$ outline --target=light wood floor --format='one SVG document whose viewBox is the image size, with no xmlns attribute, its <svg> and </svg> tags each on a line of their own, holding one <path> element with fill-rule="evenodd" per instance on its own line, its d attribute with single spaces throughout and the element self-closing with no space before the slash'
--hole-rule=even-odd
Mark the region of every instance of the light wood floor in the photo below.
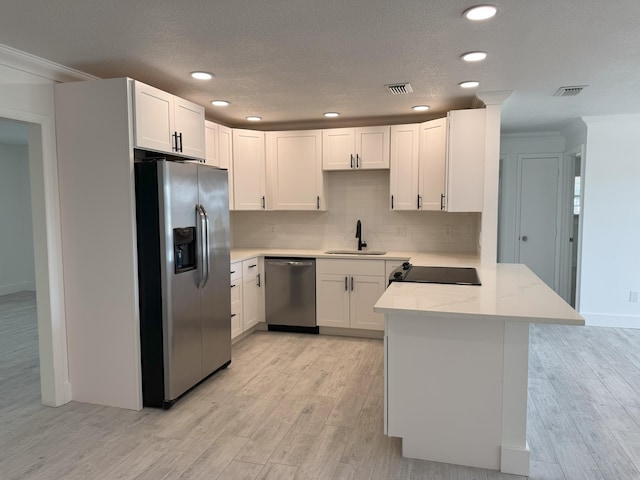
<svg viewBox="0 0 640 480">
<path fill-rule="evenodd" d="M 400 455 L 400 440 L 383 436 L 382 342 L 375 340 L 260 332 L 253 334 L 234 346 L 232 365 L 187 395 L 169 411 L 146 409 L 136 412 L 73 402 L 57 409 L 40 406 L 37 361 L 37 337 L 33 294 L 16 294 L 0 298 L 0 480 L 27 479 L 129 479 L 286 480 L 305 479 L 502 480 L 522 478 L 484 470 L 406 459 Z M 532 326 L 531 333 L 528 436 L 532 460 L 532 479 L 624 480 L 640 478 L 640 330 Z"/>
</svg>

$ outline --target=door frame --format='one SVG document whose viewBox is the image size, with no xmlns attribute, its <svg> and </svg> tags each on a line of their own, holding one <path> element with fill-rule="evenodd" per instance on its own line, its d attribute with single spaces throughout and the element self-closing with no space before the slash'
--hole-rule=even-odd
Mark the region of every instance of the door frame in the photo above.
<svg viewBox="0 0 640 480">
<path fill-rule="evenodd" d="M 62 245 L 54 120 L 49 116 L 0 107 L 0 117 L 28 123 L 28 154 L 32 209 L 32 217 L 34 241 L 34 256 L 37 314 L 37 321 L 41 400 L 44 405 L 59 406 L 71 401 L 71 386 L 69 381 L 62 259 Z"/>
<path fill-rule="evenodd" d="M 561 169 L 562 183 L 562 189 L 561 198 L 566 206 L 563 210 L 562 224 L 560 234 L 567 241 L 562 243 L 560 262 L 560 285 L 559 293 L 567 302 L 571 304 L 571 271 L 572 253 L 571 242 L 567 239 L 571 238 L 573 221 L 573 184 L 571 180 L 574 176 L 576 156 L 580 156 L 581 167 L 580 174 L 581 180 L 580 205 L 581 211 L 579 216 L 578 231 L 578 238 L 573 239 L 573 248 L 577 249 L 577 264 L 575 309 L 579 312 L 580 284 L 581 258 L 584 197 L 584 190 L 585 146 L 582 144 L 564 152 L 563 165 Z"/>
<path fill-rule="evenodd" d="M 554 285 L 552 287 L 556 292 L 560 283 L 560 256 L 561 252 L 560 243 L 560 232 L 563 218 L 562 215 L 562 202 L 560 201 L 562 197 L 562 175 L 564 163 L 564 157 L 562 153 L 527 153 L 527 154 L 517 154 L 516 216 L 516 222 L 514 236 L 514 251 L 516 263 L 520 263 L 520 253 L 521 207 L 522 179 L 523 161 L 529 159 L 553 158 L 558 160 L 559 171 L 558 178 L 558 186 L 556 194 L 556 229 L 555 246 Z"/>
</svg>

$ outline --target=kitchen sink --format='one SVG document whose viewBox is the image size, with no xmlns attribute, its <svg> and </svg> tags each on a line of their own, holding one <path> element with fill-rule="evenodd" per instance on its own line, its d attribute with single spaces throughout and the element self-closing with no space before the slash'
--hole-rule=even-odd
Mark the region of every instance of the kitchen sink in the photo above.
<svg viewBox="0 0 640 480">
<path fill-rule="evenodd" d="M 383 255 L 388 252 L 382 251 L 376 251 L 372 250 L 368 251 L 362 250 L 331 250 L 323 252 L 326 254 L 330 254 L 351 255 Z"/>
</svg>

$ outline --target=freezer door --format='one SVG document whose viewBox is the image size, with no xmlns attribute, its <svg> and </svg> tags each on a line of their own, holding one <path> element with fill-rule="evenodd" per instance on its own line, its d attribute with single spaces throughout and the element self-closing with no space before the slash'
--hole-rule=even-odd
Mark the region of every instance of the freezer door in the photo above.
<svg viewBox="0 0 640 480">
<path fill-rule="evenodd" d="M 198 165 L 199 203 L 206 215 L 209 241 L 208 256 L 205 260 L 208 275 L 200 291 L 202 319 L 202 365 L 203 377 L 215 371 L 231 360 L 231 311 L 230 288 L 230 260 L 228 174 L 226 170 L 219 170 L 211 167 Z"/>
<path fill-rule="evenodd" d="M 201 365 L 202 361 L 201 348 L 200 293 L 198 286 L 203 267 L 196 263 L 195 268 L 182 268 L 184 258 L 177 258 L 176 242 L 186 242 L 187 232 L 195 230 L 197 217 L 196 206 L 198 204 L 197 169 L 191 164 L 164 161 L 158 169 L 159 181 L 159 204 L 161 249 L 164 254 L 162 269 L 164 347 L 164 361 L 165 399 L 171 402 L 202 379 Z M 194 248 L 197 254 L 199 240 L 196 235 Z M 186 247 L 180 255 L 188 255 Z"/>
</svg>

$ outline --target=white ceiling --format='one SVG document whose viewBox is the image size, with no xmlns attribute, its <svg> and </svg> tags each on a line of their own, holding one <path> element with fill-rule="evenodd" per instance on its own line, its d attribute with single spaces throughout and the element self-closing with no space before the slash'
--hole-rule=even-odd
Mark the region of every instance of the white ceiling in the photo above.
<svg viewBox="0 0 640 480">
<path fill-rule="evenodd" d="M 496 18 L 473 24 L 461 16 L 474 0 L 189 0 L 180 2 L 173 0 L 3 0 L 0 28 L 0 43 L 100 77 L 129 76 L 207 106 L 207 117 L 230 126 L 268 129 L 328 127 L 334 125 L 415 122 L 443 115 L 446 110 L 471 107 L 474 91 L 463 90 L 456 85 L 463 80 L 480 80 L 479 92 L 514 91 L 503 110 L 503 132 L 556 130 L 581 116 L 640 112 L 640 0 L 508 0 L 490 1 L 500 9 Z M 383 84 L 410 81 L 415 93 L 405 96 L 386 94 Z M 486 50 L 490 56 L 480 64 L 465 64 L 458 56 L 472 50 Z M 552 97 L 560 86 L 589 85 L 578 97 Z M 187 76 L 193 70 L 214 71 L 216 79 L 202 83 Z M 427 114 L 413 113 L 410 106 L 423 103 L 433 107 Z M 224 109 L 212 107 L 209 100 L 222 98 L 233 103 Z M 335 121 L 321 118 L 325 111 L 339 111 L 343 115 Z M 260 125 L 245 121 L 247 114 L 264 117 Z"/>
</svg>

